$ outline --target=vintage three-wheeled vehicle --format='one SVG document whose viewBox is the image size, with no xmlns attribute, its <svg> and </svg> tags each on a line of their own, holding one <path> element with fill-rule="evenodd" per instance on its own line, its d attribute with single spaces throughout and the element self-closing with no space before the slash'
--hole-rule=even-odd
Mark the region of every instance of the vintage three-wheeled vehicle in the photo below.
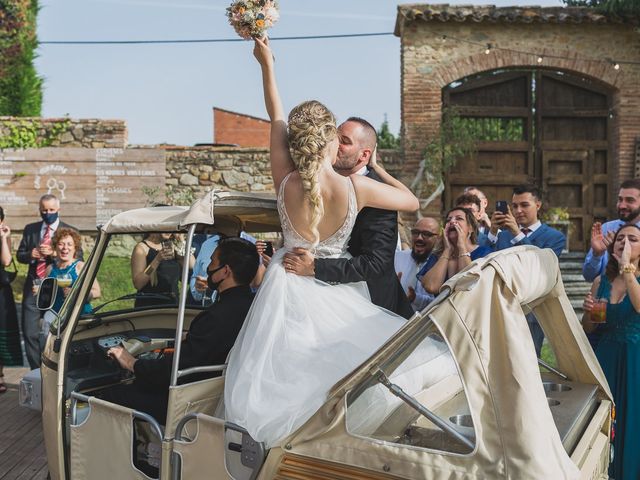
<svg viewBox="0 0 640 480">
<path fill-rule="evenodd" d="M 50 331 L 41 365 L 43 427 L 51 479 L 286 479 L 541 479 L 606 478 L 610 455 L 612 397 L 603 374 L 564 291 L 557 260 L 552 251 L 521 246 L 480 259 L 446 283 L 433 303 L 412 318 L 371 357 L 334 385 L 319 411 L 279 446 L 268 449 L 223 417 L 224 365 L 202 366 L 183 371 L 177 368 L 183 333 L 203 306 L 188 301 L 188 262 L 184 262 L 178 299 L 172 303 L 161 297 L 156 304 L 136 307 L 132 279 L 118 276 L 127 271 L 131 248 L 149 232 L 182 233 L 189 253 L 195 235 L 216 233 L 277 232 L 280 226 L 273 197 L 216 191 L 189 207 L 160 207 L 140 209 L 118 214 L 100 228 L 96 244 Z M 123 344 L 133 355 L 152 356 L 166 348 L 175 349 L 166 422 L 162 426 L 150 415 L 101 400 L 101 393 L 123 382 L 132 382 L 132 377 L 106 356 L 108 347 Z M 537 316 L 556 358 L 554 367 L 540 367 L 524 316 L 531 311 Z M 116 286 L 103 289 L 103 297 L 93 301 L 91 313 L 82 313 L 94 278 Z M 26 377 L 22 386 L 22 403 L 37 403 L 38 385 Z M 47 308 L 57 287 L 54 280 L 40 288 L 39 305 Z M 217 372 L 218 376 L 188 383 L 180 380 L 195 372 Z"/>
</svg>

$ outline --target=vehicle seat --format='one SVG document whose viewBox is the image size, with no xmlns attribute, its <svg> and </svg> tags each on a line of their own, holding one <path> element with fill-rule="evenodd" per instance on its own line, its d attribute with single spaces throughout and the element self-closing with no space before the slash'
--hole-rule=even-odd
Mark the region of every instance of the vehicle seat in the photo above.
<svg viewBox="0 0 640 480">
<path fill-rule="evenodd" d="M 174 437 L 176 428 L 181 419 L 190 413 L 199 413 L 210 416 L 214 416 L 216 412 L 217 407 L 224 395 L 224 377 L 221 376 L 181 385 L 170 387 L 166 424 L 165 427 L 165 439 L 171 439 Z M 196 432 L 191 424 L 186 426 L 184 437 L 192 439 Z"/>
</svg>

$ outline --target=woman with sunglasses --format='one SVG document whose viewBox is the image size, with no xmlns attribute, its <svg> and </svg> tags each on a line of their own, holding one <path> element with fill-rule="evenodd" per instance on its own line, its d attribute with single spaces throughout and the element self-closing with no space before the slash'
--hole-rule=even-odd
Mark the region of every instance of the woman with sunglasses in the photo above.
<svg viewBox="0 0 640 480">
<path fill-rule="evenodd" d="M 432 253 L 418 275 L 426 292 L 436 295 L 444 283 L 450 278 L 468 266 L 472 261 L 485 256 L 492 252 L 491 248 L 487 246 L 479 246 L 477 242 L 477 221 L 471 210 L 460 207 L 456 207 L 447 213 L 445 220 L 445 227 L 439 240 L 439 244 Z"/>
</svg>

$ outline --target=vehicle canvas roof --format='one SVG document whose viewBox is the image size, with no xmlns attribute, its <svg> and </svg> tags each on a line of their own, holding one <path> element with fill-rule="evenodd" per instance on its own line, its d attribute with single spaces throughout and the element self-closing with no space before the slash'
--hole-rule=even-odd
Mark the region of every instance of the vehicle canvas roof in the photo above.
<svg viewBox="0 0 640 480">
<path fill-rule="evenodd" d="M 427 322 L 433 321 L 443 334 L 460 366 L 471 413 L 474 417 L 478 438 L 476 451 L 470 456 L 434 455 L 433 451 L 417 449 L 403 455 L 407 465 L 396 465 L 395 474 L 412 478 L 418 467 L 432 472 L 434 467 L 442 472 L 438 479 L 450 478 L 454 471 L 464 470 L 472 463 L 479 472 L 529 472 L 527 478 L 576 478 L 578 471 L 563 446 L 546 400 L 535 351 L 524 313 L 534 311 L 557 358 L 557 368 L 573 381 L 597 386 L 599 399 L 613 400 L 602 370 L 565 293 L 556 255 L 551 250 L 528 246 L 518 246 L 492 254 L 479 260 L 447 282 L 432 305 L 416 315 L 370 358 L 334 386 L 326 404 L 299 430 L 286 441 L 297 446 L 294 453 L 325 458 L 327 451 L 322 452 L 337 434 L 342 439 L 346 432 L 345 418 L 347 403 L 343 400 L 347 392 L 371 376 L 377 367 L 403 350 L 407 343 L 422 331 Z M 366 466 L 374 452 L 379 462 L 394 461 L 399 445 L 375 444 L 348 434 L 350 444 L 340 446 L 351 463 Z M 332 457 L 343 455 L 332 451 Z"/>
<path fill-rule="evenodd" d="M 230 229 L 236 233 L 241 230 L 249 232 L 272 232 L 280 230 L 280 223 L 277 212 L 275 196 L 270 194 L 261 194 L 242 192 L 220 191 L 210 191 L 190 206 L 165 206 L 140 208 L 120 213 L 112 217 L 101 229 L 105 233 L 167 232 L 186 230 L 188 226 L 194 224 L 215 225 L 217 230 Z"/>
</svg>

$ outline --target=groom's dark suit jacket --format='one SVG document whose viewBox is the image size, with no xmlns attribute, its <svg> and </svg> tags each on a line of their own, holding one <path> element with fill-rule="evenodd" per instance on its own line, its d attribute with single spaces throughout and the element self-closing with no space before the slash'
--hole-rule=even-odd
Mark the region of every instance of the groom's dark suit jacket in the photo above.
<svg viewBox="0 0 640 480">
<path fill-rule="evenodd" d="M 367 207 L 360 211 L 356 220 L 349 242 L 348 250 L 353 257 L 349 259 L 344 258 L 315 260 L 315 278 L 330 283 L 346 283 L 362 281 L 366 281 L 371 298 L 373 303 L 408 318 L 412 316 L 414 312 L 403 290 L 395 272 L 394 261 L 396 247 L 398 239 L 397 222 L 397 211 L 392 211 Z M 371 169 L 366 176 L 379 181 L 380 177 Z"/>
</svg>

